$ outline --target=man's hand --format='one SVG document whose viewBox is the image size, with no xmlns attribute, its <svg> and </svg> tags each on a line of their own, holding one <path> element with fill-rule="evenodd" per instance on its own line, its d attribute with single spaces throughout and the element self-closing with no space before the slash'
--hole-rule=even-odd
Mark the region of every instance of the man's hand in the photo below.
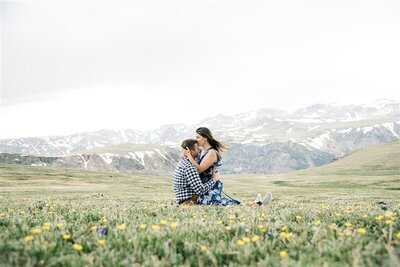
<svg viewBox="0 0 400 267">
<path fill-rule="evenodd" d="M 217 170 L 215 173 L 214 171 L 212 178 L 214 182 L 217 182 L 219 179 L 219 173 Z"/>
</svg>

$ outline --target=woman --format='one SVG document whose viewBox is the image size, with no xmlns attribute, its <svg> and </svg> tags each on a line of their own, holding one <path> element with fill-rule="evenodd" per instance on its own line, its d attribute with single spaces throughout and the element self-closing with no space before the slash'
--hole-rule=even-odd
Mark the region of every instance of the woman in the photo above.
<svg viewBox="0 0 400 267">
<path fill-rule="evenodd" d="M 200 177 L 203 183 L 205 183 L 212 179 L 213 172 L 218 172 L 217 167 L 221 166 L 221 158 L 220 154 L 223 150 L 227 148 L 225 145 L 215 139 L 209 129 L 205 127 L 201 127 L 196 130 L 196 140 L 198 141 L 198 145 L 202 148 L 199 156 L 195 159 L 192 157 L 189 149 L 184 150 L 184 154 L 190 161 L 199 171 Z M 210 191 L 199 196 L 198 200 L 198 204 L 205 205 L 236 205 L 241 203 L 234 199 L 222 196 L 223 191 L 223 183 L 219 180 L 213 187 Z"/>
</svg>

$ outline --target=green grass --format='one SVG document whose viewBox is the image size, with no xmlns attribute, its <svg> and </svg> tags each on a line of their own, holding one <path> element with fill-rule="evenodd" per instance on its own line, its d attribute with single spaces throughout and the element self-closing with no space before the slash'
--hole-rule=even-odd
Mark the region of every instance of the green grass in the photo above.
<svg viewBox="0 0 400 267">
<path fill-rule="evenodd" d="M 226 207 L 175 207 L 170 174 L 163 176 L 143 176 L 54 169 L 13 165 L 0 165 L 0 266 L 229 266 L 400 266 L 400 240 L 400 172 L 396 168 L 398 161 L 397 143 L 385 146 L 372 148 L 359 152 L 326 166 L 287 174 L 273 175 L 222 175 L 226 193 L 246 203 L 245 205 Z M 256 194 L 272 191 L 275 198 L 270 205 L 260 207 L 248 205 Z M 107 227 L 108 236 L 99 236 L 94 228 Z M 40 229 L 40 233 L 34 234 L 35 229 Z"/>
</svg>

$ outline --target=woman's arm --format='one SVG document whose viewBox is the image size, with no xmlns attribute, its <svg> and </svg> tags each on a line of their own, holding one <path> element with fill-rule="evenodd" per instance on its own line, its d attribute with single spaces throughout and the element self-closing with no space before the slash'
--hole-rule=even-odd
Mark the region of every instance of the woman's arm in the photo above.
<svg viewBox="0 0 400 267">
<path fill-rule="evenodd" d="M 199 164 L 196 162 L 190 153 L 190 151 L 187 147 L 183 152 L 184 154 L 194 166 L 198 169 L 199 173 L 201 173 L 208 169 L 213 163 L 217 161 L 217 156 L 215 151 L 214 150 L 210 150 Z"/>
</svg>

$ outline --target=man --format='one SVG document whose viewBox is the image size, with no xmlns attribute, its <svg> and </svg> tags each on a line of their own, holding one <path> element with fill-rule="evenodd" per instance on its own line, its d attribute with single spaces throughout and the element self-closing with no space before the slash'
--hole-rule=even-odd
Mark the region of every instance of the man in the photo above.
<svg viewBox="0 0 400 267">
<path fill-rule="evenodd" d="M 208 182 L 203 184 L 200 178 L 198 170 L 192 164 L 186 156 L 185 156 L 180 159 L 174 172 L 173 177 L 173 186 L 175 194 L 177 204 L 197 204 L 197 196 L 210 190 L 215 183 L 219 180 L 219 174 L 217 173 L 213 174 L 213 179 Z M 184 150 L 187 146 L 188 147 L 193 158 L 197 157 L 199 153 L 198 148 L 198 144 L 196 140 L 192 139 L 187 139 L 182 142 L 181 146 Z"/>
</svg>

